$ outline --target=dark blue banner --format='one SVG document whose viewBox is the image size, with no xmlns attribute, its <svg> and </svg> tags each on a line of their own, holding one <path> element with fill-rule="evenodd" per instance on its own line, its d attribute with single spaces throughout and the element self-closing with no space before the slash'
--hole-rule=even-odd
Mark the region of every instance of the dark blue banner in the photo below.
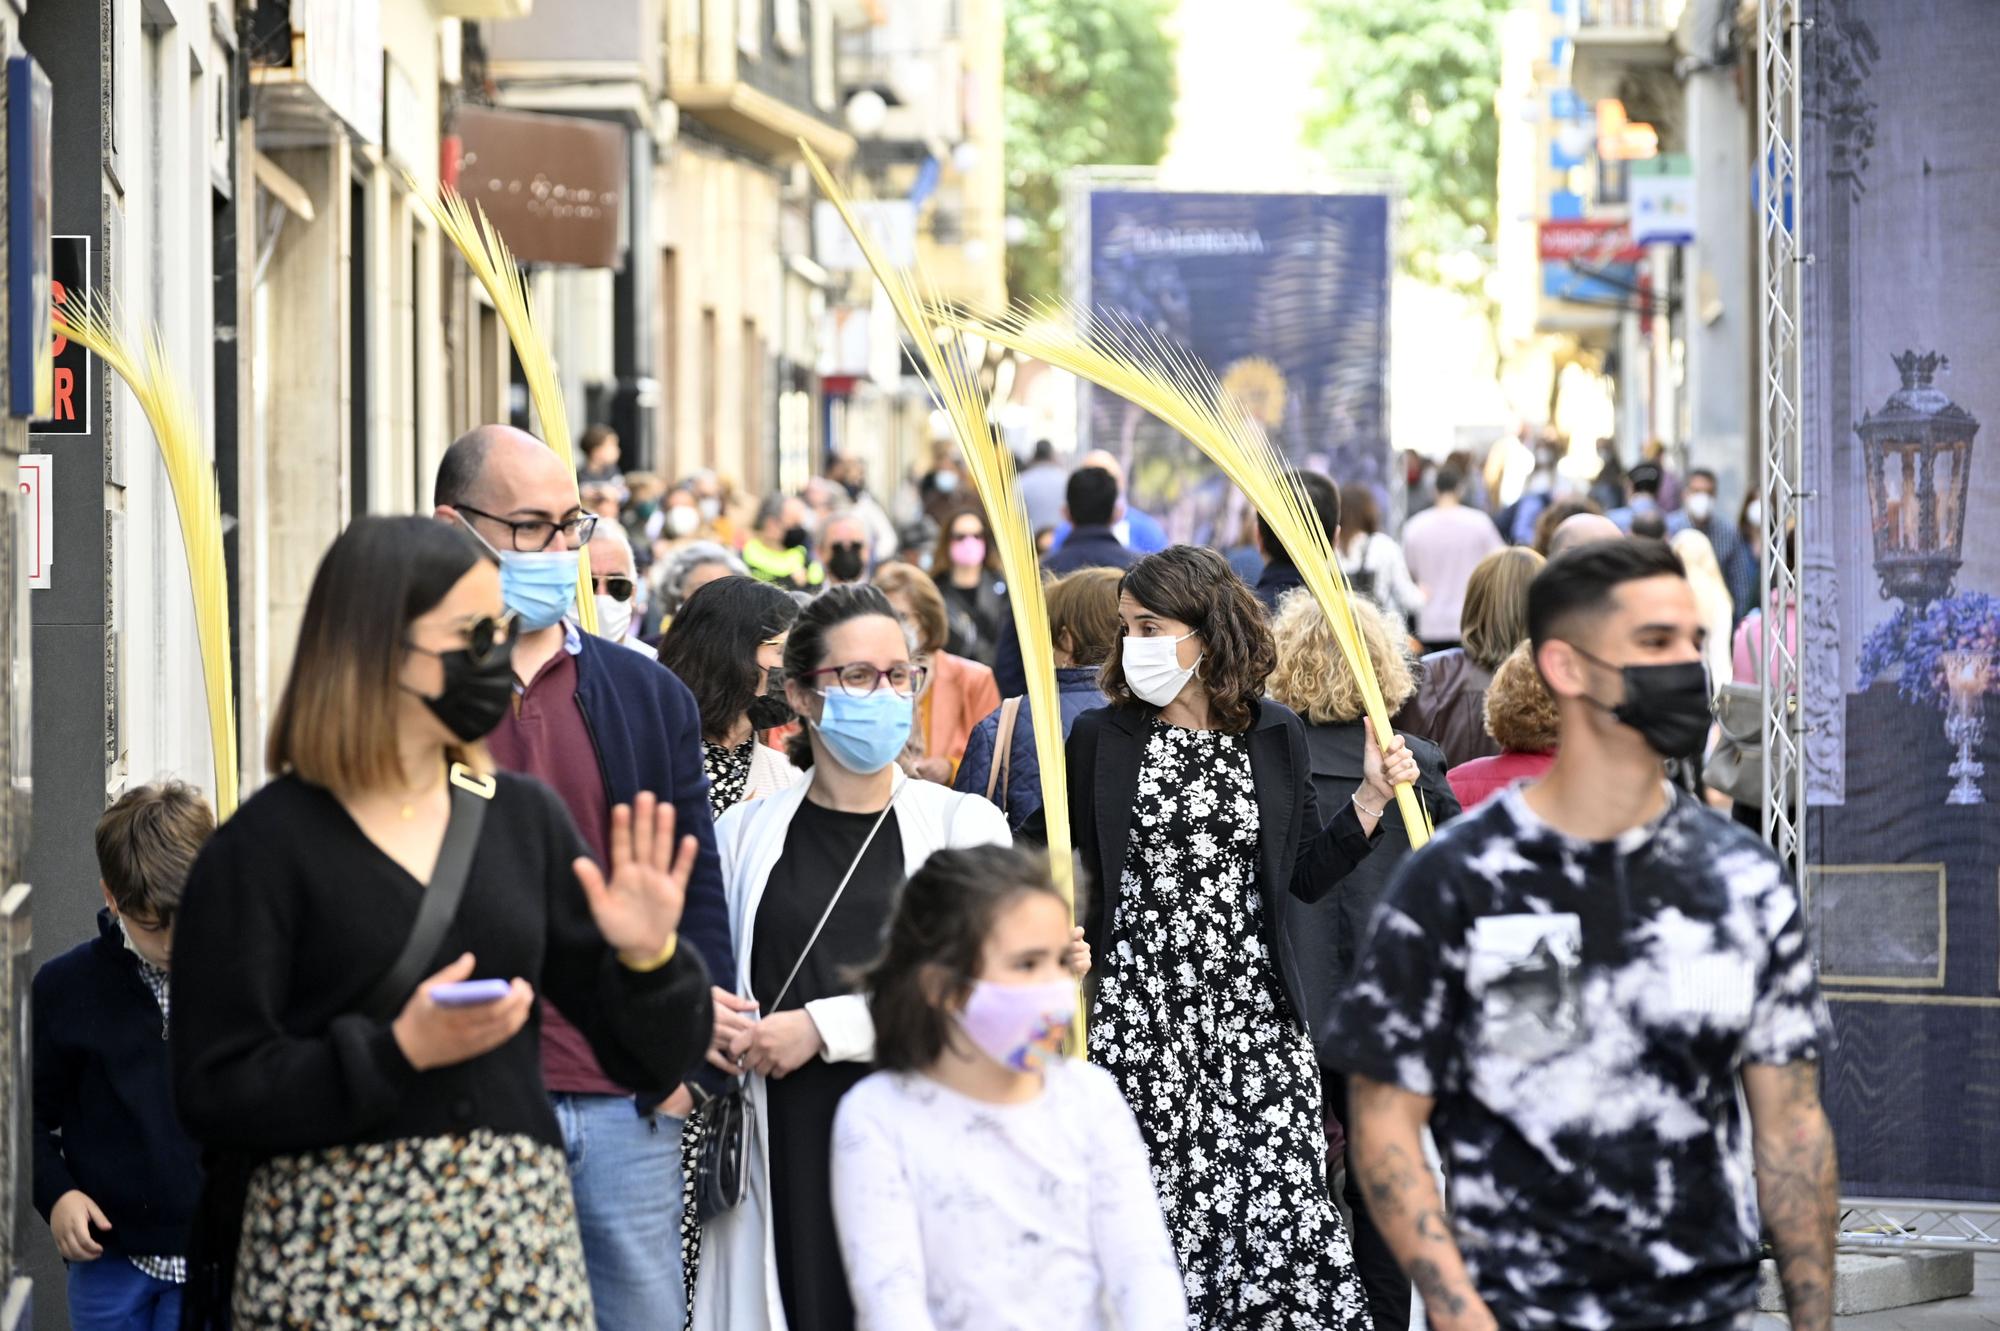
<svg viewBox="0 0 2000 1331">
<path fill-rule="evenodd" d="M 1386 491 L 1390 469 L 1387 399 L 1390 268 L 1390 198 L 1381 194 L 1220 194 L 1101 188 L 1090 192 L 1087 225 L 1088 289 L 1079 295 L 1091 306 L 1118 313 L 1192 351 L 1243 403 L 1287 455 L 1300 464 Z M 1175 538 L 1236 545 L 1244 515 L 1239 496 L 1183 438 L 1116 396 L 1090 388 L 1083 426 L 1088 446 L 1108 449 L 1125 460 L 1134 505 L 1160 518 Z"/>
</svg>

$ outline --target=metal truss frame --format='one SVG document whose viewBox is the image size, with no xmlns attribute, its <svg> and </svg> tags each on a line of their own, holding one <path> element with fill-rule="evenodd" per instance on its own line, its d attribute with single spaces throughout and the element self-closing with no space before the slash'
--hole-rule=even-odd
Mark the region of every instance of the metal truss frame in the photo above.
<svg viewBox="0 0 2000 1331">
<path fill-rule="evenodd" d="M 1761 537 L 1761 607 L 1804 606 L 1805 527 L 1819 517 L 1806 506 L 1818 496 L 1805 489 L 1801 328 L 1803 271 L 1815 260 L 1801 245 L 1807 193 L 1800 178 L 1802 111 L 1802 43 L 1812 40 L 1817 0 L 1758 0 L 1760 388 L 1761 410 L 1759 488 L 1764 519 Z M 1764 834 L 1799 883 L 1804 882 L 1806 791 L 1805 735 L 1813 720 L 1802 714 L 1802 658 L 1813 624 L 1800 612 L 1798 642 L 1788 641 L 1781 623 L 1768 624 L 1763 636 Z M 2000 1252 L 2000 1205 L 1844 1197 L 1839 1246 L 1851 1250 Z M 1785 534 L 1796 527 L 1798 536 L 1789 549 Z"/>
</svg>

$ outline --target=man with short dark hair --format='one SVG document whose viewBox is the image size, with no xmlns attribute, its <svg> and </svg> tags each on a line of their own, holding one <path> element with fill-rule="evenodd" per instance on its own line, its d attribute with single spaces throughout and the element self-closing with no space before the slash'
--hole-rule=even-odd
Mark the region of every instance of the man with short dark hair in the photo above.
<svg viewBox="0 0 2000 1331">
<path fill-rule="evenodd" d="M 1715 473 L 1707 468 L 1698 468 L 1690 472 L 1684 488 L 1681 509 L 1671 517 L 1667 527 L 1670 535 L 1689 529 L 1698 531 L 1710 541 L 1732 598 L 1734 619 L 1740 622 L 1756 605 L 1758 574 L 1756 557 L 1733 523 L 1718 512 L 1718 481 Z"/>
<path fill-rule="evenodd" d="M 1129 568 L 1138 558 L 1118 537 L 1112 527 L 1120 494 L 1116 475 L 1100 467 L 1080 467 L 1068 477 L 1064 514 L 1071 526 L 1069 537 L 1042 562 L 1046 571 L 1060 576 L 1089 567 Z"/>
<path fill-rule="evenodd" d="M 1627 475 L 1628 502 L 1606 514 L 1626 535 L 1632 534 L 1634 518 L 1643 513 L 1660 513 L 1664 522 L 1664 510 L 1659 498 L 1664 475 L 1663 469 L 1655 462 L 1641 462 L 1630 469 Z"/>
<path fill-rule="evenodd" d="M 1486 514 L 1461 502 L 1463 474 L 1450 464 L 1440 467 L 1434 477 L 1435 500 L 1431 506 L 1409 518 L 1402 531 L 1402 543 L 1408 570 L 1427 598 L 1412 625 L 1427 654 L 1457 645 L 1460 639 L 1460 621 L 1467 584 L 1479 562 L 1505 545 L 1496 526 Z"/>
<path fill-rule="evenodd" d="M 1042 566 L 1047 574 L 1062 576 L 1091 567 L 1130 568 L 1140 557 L 1118 537 L 1114 525 L 1120 501 L 1120 481 L 1117 472 L 1087 463 L 1070 474 L 1066 487 L 1065 510 L 1070 527 L 1069 538 L 1042 558 Z M 1011 614 L 1003 620 L 995 651 L 994 672 L 1002 698 L 1025 695 L 1027 681 L 1017 632 Z"/>
<path fill-rule="evenodd" d="M 1537 666 L 1559 706 L 1559 757 L 1541 782 L 1513 787 L 1449 826 L 1401 866 L 1325 1044 L 1352 1081 L 1348 1130 L 1370 1210 L 1441 1331 L 1738 1327 L 1756 1312 L 1761 1225 L 1770 1233 L 1794 1331 L 1830 1327 L 1837 1194 L 1833 1137 L 1816 1094 L 1816 1057 L 1825 1023 L 1797 890 L 1767 844 L 1667 783 L 1664 762 L 1699 750 L 1710 724 L 1701 621 L 1679 560 L 1660 542 L 1615 540 L 1583 546 L 1552 561 L 1529 588 L 1529 631 Z M 1436 1135 L 1452 1190 L 1448 1215 L 1425 1164 L 1419 1134 L 1428 1123 Z"/>
<path fill-rule="evenodd" d="M 1119 542 L 1140 556 L 1167 548 L 1169 542 L 1163 527 L 1155 517 L 1131 506 L 1128 501 L 1126 473 L 1120 459 L 1108 449 L 1093 449 L 1079 459 L 1079 468 L 1100 468 L 1110 473 L 1117 484 L 1119 495 L 1110 524 Z M 1057 526 L 1053 547 L 1059 550 L 1070 537 L 1070 525 L 1066 522 Z"/>
<path fill-rule="evenodd" d="M 715 844 L 699 712 L 692 693 L 670 670 L 614 643 L 580 632 L 572 617 L 577 581 L 576 550 L 591 540 L 597 519 L 578 508 L 575 477 L 539 439 L 510 426 L 480 426 L 451 445 L 440 465 L 435 495 L 436 517 L 462 526 L 497 554 L 506 609 L 517 617 L 513 641 L 514 705 L 486 742 L 498 766 L 536 777 L 556 791 L 598 863 L 608 863 L 611 810 L 647 790 L 675 807 L 677 829 L 700 842 L 679 931 L 716 979 L 732 984 L 737 970 Z M 584 1036 L 542 997 L 542 1069 L 565 1141 L 597 1327 L 604 1331 L 681 1325 L 685 1296 L 678 1260 L 682 1188 L 680 1129 L 696 1098 L 721 1088 L 723 1075 L 704 1065 L 683 1087 L 621 1087 L 605 1076 Z M 717 1041 L 744 1024 L 734 992 L 713 988 Z"/>
<path fill-rule="evenodd" d="M 1256 542 L 1265 564 L 1254 590 L 1269 612 L 1275 614 L 1282 597 L 1305 583 L 1290 554 L 1279 540 L 1274 530 L 1260 513 L 1257 520 Z M 1313 509 L 1318 515 L 1329 542 L 1337 548 L 1340 539 L 1341 503 L 1338 489 L 1329 477 L 1312 471 L 1298 471 L 1297 476 Z"/>
</svg>

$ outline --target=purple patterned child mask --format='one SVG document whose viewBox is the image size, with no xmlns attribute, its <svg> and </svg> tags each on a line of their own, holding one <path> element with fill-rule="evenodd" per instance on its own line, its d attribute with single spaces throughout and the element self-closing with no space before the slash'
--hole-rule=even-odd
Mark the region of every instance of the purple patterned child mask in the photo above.
<svg viewBox="0 0 2000 1331">
<path fill-rule="evenodd" d="M 962 1028 L 980 1050 L 1002 1065 L 1019 1072 L 1038 1072 L 1055 1056 L 1074 1019 L 1076 1003 L 1075 983 L 1068 980 L 1026 985 L 1001 984 L 976 980 L 964 1010 L 956 1015 Z"/>
</svg>

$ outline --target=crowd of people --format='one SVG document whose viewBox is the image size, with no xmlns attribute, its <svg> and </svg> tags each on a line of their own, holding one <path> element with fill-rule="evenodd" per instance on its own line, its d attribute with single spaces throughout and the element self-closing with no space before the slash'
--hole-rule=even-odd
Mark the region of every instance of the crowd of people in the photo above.
<svg viewBox="0 0 2000 1331">
<path fill-rule="evenodd" d="M 46 965 L 35 981 L 35 1199 L 66 1262 L 75 1327 L 465 1327 L 829 1331 L 970 1328 L 1295 1331 L 1434 1328 L 1717 1328 L 1742 1324 L 1768 1240 L 1798 1329 L 1830 1325 L 1834 1188 L 1832 1139 L 1815 1091 L 1823 1016 L 1796 891 L 1754 824 L 1754 793 L 1709 785 L 1717 692 L 1758 656 L 1754 511 L 1719 526 L 1715 476 L 1642 462 L 1575 487 L 1548 441 L 1524 464 L 1414 466 L 1399 533 L 1370 489 L 1299 475 L 1354 593 L 1354 622 L 1393 724 L 1378 735 L 1336 632 L 1271 528 L 1260 520 L 1242 552 L 1175 543 L 1129 499 L 1118 457 L 1034 449 L 1019 478 L 1045 581 L 1050 641 L 1023 652 L 990 516 L 945 454 L 885 507 L 850 456 L 796 494 L 745 496 L 709 472 L 673 480 L 621 469 L 616 435 L 593 427 L 576 474 L 522 430 L 480 426 L 446 451 L 428 516 L 357 518 L 321 561 L 268 743 L 271 780 L 218 828 L 198 793 L 172 779 L 125 792 L 97 827 L 105 906 L 96 937 Z M 1025 689 L 1030 659 L 1053 660 L 1078 885 L 1073 917 L 1046 859 L 1048 789 Z M 596 632 L 576 614 L 578 552 L 588 549 Z M 1425 845 L 1395 803 L 1407 784 L 1437 832 Z"/>
</svg>

